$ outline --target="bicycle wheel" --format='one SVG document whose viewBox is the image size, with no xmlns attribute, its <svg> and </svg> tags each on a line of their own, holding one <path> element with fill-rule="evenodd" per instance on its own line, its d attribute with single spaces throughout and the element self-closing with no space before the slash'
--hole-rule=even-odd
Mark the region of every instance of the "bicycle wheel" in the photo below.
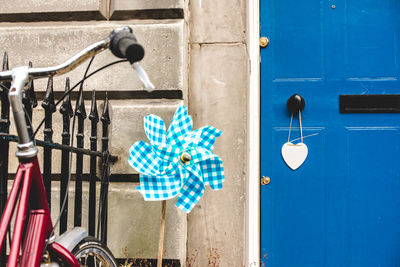
<svg viewBox="0 0 400 267">
<path fill-rule="evenodd" d="M 76 257 L 81 266 L 90 267 L 100 266 L 109 267 L 118 267 L 117 263 L 110 250 L 100 241 L 93 237 L 86 237 L 72 250 L 72 254 Z"/>
</svg>

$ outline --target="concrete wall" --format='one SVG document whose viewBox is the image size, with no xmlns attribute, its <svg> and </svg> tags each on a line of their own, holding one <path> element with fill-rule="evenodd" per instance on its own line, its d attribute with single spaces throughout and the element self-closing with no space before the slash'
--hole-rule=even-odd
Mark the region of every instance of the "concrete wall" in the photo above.
<svg viewBox="0 0 400 267">
<path fill-rule="evenodd" d="M 8 50 L 11 67 L 26 64 L 30 59 L 35 66 L 45 66 L 59 63 L 92 42 L 104 38 L 112 28 L 122 25 L 130 25 L 147 51 L 143 64 L 157 88 L 163 92 L 182 92 L 182 99 L 163 99 L 163 93 L 159 99 L 139 99 L 135 98 L 143 88 L 129 65 L 117 65 L 86 83 L 84 90 L 118 91 L 124 96 L 109 100 L 112 106 L 111 151 L 121 158 L 112 168 L 112 174 L 129 176 L 136 173 L 127 163 L 129 145 L 138 140 L 145 140 L 142 117 L 150 113 L 160 115 L 168 124 L 176 107 L 182 103 L 189 104 L 189 113 L 194 117 L 194 129 L 209 124 L 225 132 L 216 142 L 215 151 L 224 160 L 226 180 L 222 191 L 214 191 L 208 188 L 199 203 L 188 216 L 174 207 L 175 200 L 168 200 L 165 254 L 166 258 L 177 259 L 184 265 L 186 256 L 196 260 L 196 266 L 208 266 L 209 257 L 217 257 L 221 266 L 244 266 L 245 226 L 245 201 L 247 166 L 247 135 L 248 59 L 246 39 L 246 2 L 241 0 L 152 0 L 148 1 L 130 0 L 80 0 L 71 2 L 27 0 L 4 0 L 0 9 L 0 52 Z M 121 182 L 110 184 L 109 245 L 117 257 L 123 257 L 122 248 L 127 247 L 131 257 L 156 258 L 157 252 L 160 209 L 161 203 L 148 203 L 136 192 L 134 183 Z M 111 61 L 114 57 L 108 52 L 95 58 L 93 69 Z M 74 83 L 83 76 L 84 66 L 69 75 Z M 57 112 L 54 140 L 60 141 L 60 116 Z M 55 80 L 55 90 L 64 90 L 64 76 Z M 46 81 L 36 81 L 36 91 L 45 91 Z M 34 119 L 34 126 L 43 114 L 39 107 Z M 11 161 L 11 170 L 15 169 L 16 161 Z M 56 183 L 54 188 L 55 196 L 59 189 Z M 61 156 L 55 155 L 54 161 L 59 161 Z M 90 143 L 86 134 L 85 145 Z M 58 167 L 54 167 L 55 173 L 60 171 Z M 52 203 L 59 203 L 56 197 Z"/>
<path fill-rule="evenodd" d="M 190 0 L 189 5 L 189 28 L 190 32 L 189 43 L 190 50 L 189 55 L 189 107 L 195 123 L 195 128 L 208 124 L 212 125 L 224 131 L 223 135 L 217 139 L 215 146 L 215 152 L 223 158 L 226 178 L 222 191 L 214 191 L 208 188 L 199 203 L 188 216 L 188 256 L 195 254 L 198 249 L 198 266 L 208 266 L 208 255 L 220 256 L 220 266 L 244 266 L 245 226 L 245 187 L 247 158 L 246 154 L 248 71 L 248 57 L 246 47 L 246 2 L 239 0 Z"/>
</svg>

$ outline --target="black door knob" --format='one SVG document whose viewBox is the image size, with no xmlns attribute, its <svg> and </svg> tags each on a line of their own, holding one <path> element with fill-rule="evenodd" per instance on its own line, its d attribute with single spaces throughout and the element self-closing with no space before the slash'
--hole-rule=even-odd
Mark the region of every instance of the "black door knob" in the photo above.
<svg viewBox="0 0 400 267">
<path fill-rule="evenodd" d="M 303 110 L 305 106 L 305 101 L 303 97 L 297 94 L 294 94 L 289 98 L 287 102 L 287 106 L 290 112 L 292 113 L 296 113 Z"/>
</svg>

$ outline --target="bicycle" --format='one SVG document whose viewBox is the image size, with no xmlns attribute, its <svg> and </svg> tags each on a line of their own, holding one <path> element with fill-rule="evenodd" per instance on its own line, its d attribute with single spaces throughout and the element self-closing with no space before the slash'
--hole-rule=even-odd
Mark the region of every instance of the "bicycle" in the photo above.
<svg viewBox="0 0 400 267">
<path fill-rule="evenodd" d="M 22 100 L 22 92 L 31 80 L 60 75 L 71 71 L 91 57 L 109 48 L 114 55 L 125 60 L 120 60 L 106 66 L 86 76 L 86 72 L 84 78 L 68 91 L 63 96 L 58 103 L 72 91 L 75 87 L 100 70 L 119 62 L 128 61 L 133 67 L 147 90 L 155 89 L 143 68 L 138 63 L 144 56 L 144 49 L 137 41 L 130 27 L 115 28 L 105 40 L 94 43 L 60 65 L 53 67 L 42 68 L 18 67 L 8 71 L 0 72 L 0 82 L 12 82 L 8 93 L 18 137 L 18 142 L 16 155 L 20 163 L 6 204 L 0 222 L 0 252 L 4 245 L 12 217 L 18 203 L 13 235 L 11 243 L 7 266 L 11 267 L 24 266 L 32 267 L 43 266 L 99 266 L 117 266 L 117 263 L 109 249 L 100 241 L 93 237 L 88 236 L 87 232 L 84 228 L 78 227 L 66 232 L 59 237 L 55 237 L 53 224 L 50 217 L 48 204 L 37 155 L 38 151 L 33 137 L 28 132 Z M 27 223 L 27 215 L 29 211 L 29 217 Z M 59 222 L 58 218 L 55 225 Z M 21 244 L 22 250 L 20 255 Z"/>
</svg>

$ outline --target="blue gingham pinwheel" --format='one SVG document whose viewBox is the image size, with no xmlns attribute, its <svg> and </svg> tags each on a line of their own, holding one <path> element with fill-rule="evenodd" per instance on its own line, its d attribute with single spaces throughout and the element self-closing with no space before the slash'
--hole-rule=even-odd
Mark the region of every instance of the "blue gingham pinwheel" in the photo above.
<svg viewBox="0 0 400 267">
<path fill-rule="evenodd" d="M 221 158 L 211 152 L 216 138 L 222 134 L 222 131 L 210 126 L 203 127 L 196 130 L 192 131 L 192 118 L 187 113 L 187 107 L 180 105 L 176 111 L 173 118 L 168 131 L 166 131 L 166 126 L 161 118 L 152 114 L 144 118 L 144 124 L 145 132 L 149 140 L 150 144 L 143 141 L 139 141 L 132 145 L 130 149 L 129 164 L 140 173 L 140 184 L 137 188 L 143 196 L 145 200 L 150 201 L 164 200 L 179 196 L 176 205 L 185 212 L 189 213 L 202 196 L 204 192 L 205 185 L 209 185 L 212 189 L 217 190 L 222 189 L 222 184 L 224 180 L 224 170 Z"/>
</svg>

